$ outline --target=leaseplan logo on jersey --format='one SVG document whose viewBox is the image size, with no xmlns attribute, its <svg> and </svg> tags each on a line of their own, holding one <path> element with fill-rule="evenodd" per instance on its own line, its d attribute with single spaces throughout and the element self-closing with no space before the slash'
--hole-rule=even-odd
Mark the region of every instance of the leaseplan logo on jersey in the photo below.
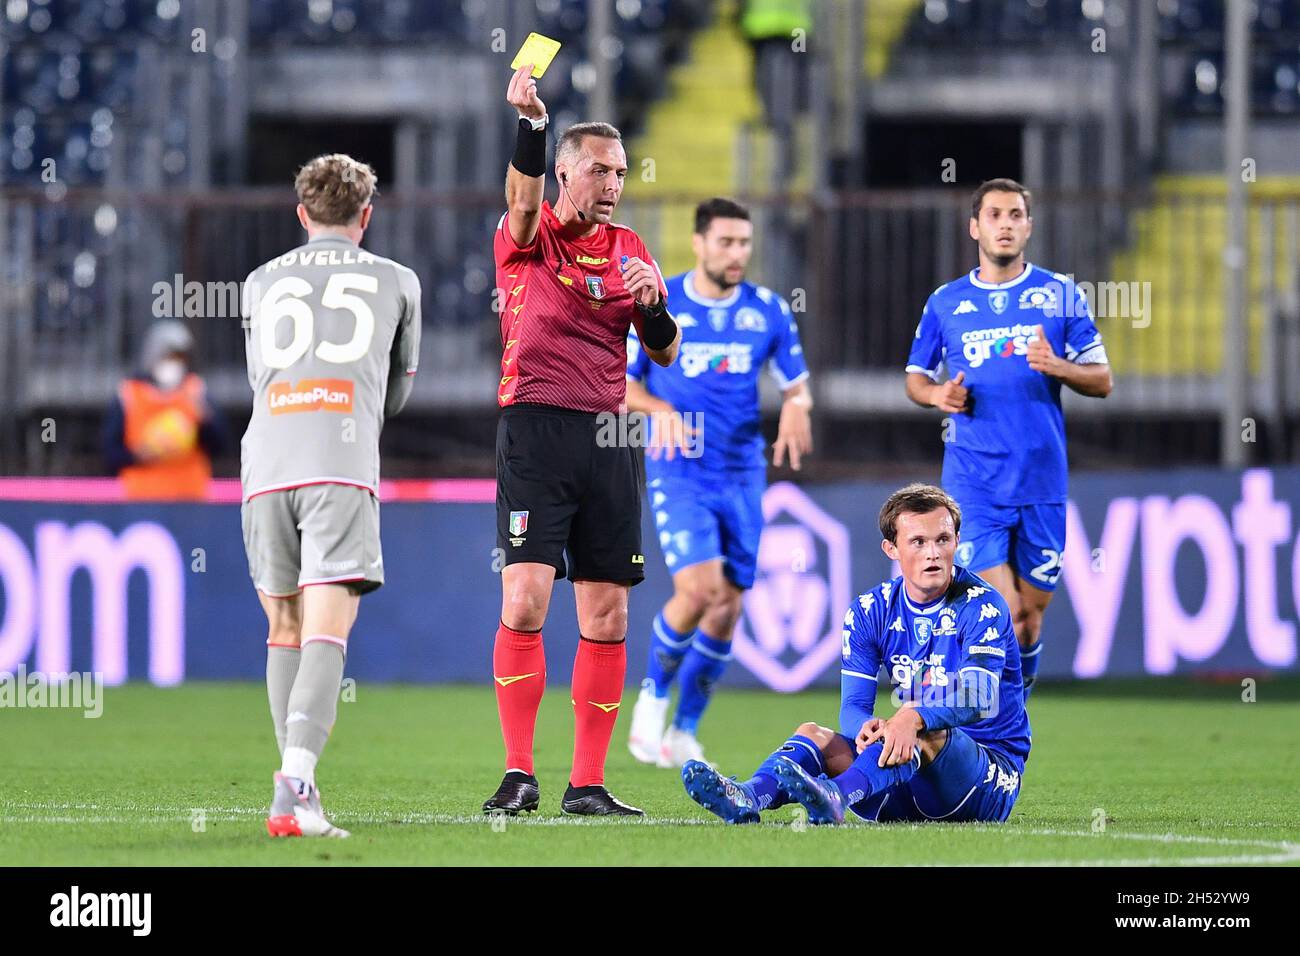
<svg viewBox="0 0 1300 956">
<path fill-rule="evenodd" d="M 279 382 L 272 384 L 268 391 L 269 408 L 272 415 L 296 412 L 318 411 L 351 412 L 353 407 L 353 381 L 337 379 L 305 379 L 295 383 Z"/>
<path fill-rule="evenodd" d="M 837 660 L 841 653 L 842 610 L 850 603 L 850 541 L 847 527 L 821 509 L 794 484 L 777 482 L 763 496 L 764 529 L 760 538 L 755 584 L 744 596 L 744 611 L 733 638 L 734 657 L 774 690 L 791 692 L 803 689 Z"/>
</svg>

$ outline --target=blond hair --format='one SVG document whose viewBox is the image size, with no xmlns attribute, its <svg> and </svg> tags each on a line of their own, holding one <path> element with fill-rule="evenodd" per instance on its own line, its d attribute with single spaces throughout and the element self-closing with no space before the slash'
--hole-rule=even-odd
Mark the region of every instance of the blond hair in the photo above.
<svg viewBox="0 0 1300 956">
<path fill-rule="evenodd" d="M 336 153 L 318 156 L 307 163 L 298 171 L 295 180 L 295 190 L 310 219 L 319 225 L 351 225 L 370 203 L 375 192 L 377 179 L 372 167 L 345 154 Z"/>
</svg>

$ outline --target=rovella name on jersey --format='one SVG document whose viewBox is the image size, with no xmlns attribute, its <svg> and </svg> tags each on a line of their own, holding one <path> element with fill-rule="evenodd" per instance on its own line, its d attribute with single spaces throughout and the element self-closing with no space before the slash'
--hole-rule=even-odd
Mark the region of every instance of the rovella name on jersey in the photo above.
<svg viewBox="0 0 1300 956">
<path fill-rule="evenodd" d="M 372 254 L 359 248 L 331 249 L 302 249 L 291 251 L 266 263 L 263 270 L 268 273 L 283 267 L 290 267 L 295 265 L 312 266 L 347 266 L 361 264 L 375 263 L 378 259 Z"/>
</svg>

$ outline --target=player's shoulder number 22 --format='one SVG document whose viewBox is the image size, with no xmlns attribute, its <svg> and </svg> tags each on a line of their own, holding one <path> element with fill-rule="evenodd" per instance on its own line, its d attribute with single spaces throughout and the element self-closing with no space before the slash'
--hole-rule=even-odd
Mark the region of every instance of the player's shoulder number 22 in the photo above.
<svg viewBox="0 0 1300 956">
<path fill-rule="evenodd" d="M 285 276 L 274 282 L 262 297 L 255 313 L 262 359 L 269 368 L 284 369 L 303 357 L 311 346 L 314 335 L 314 315 L 310 305 L 304 299 L 314 291 L 312 285 L 300 276 Z M 367 354 L 374 334 L 375 318 L 370 305 L 353 291 L 375 294 L 380 284 L 376 276 L 357 273 L 336 273 L 331 275 L 320 298 L 321 305 L 327 308 L 348 310 L 354 314 L 355 322 L 352 338 L 344 343 L 322 341 L 316 346 L 315 355 L 324 361 L 340 364 L 354 362 Z M 286 346 L 276 345 L 278 324 L 286 318 L 293 322 L 293 336 Z"/>
</svg>

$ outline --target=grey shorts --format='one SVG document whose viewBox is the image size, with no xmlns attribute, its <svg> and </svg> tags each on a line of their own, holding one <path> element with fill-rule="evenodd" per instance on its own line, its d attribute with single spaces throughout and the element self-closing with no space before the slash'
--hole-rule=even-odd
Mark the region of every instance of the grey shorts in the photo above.
<svg viewBox="0 0 1300 956">
<path fill-rule="evenodd" d="M 267 596 L 286 597 L 297 593 L 304 585 L 332 583 L 347 584 L 362 594 L 377 589 L 384 580 L 379 524 L 379 501 L 368 489 L 343 484 L 316 484 L 259 494 L 243 503 L 241 510 L 243 535 L 253 584 Z"/>
</svg>

